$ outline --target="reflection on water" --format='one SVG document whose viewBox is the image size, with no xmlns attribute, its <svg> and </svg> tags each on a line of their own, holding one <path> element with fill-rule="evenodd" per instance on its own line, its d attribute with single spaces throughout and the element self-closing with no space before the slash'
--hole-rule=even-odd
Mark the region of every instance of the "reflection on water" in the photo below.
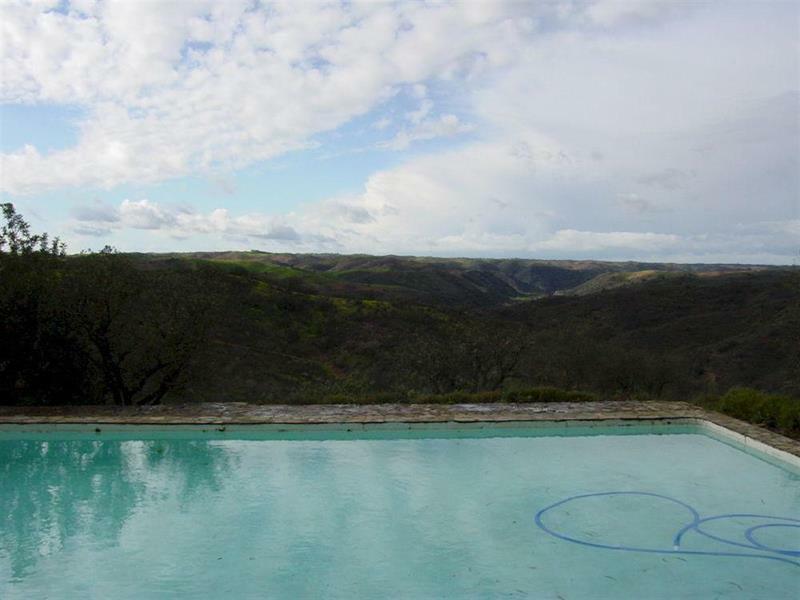
<svg viewBox="0 0 800 600">
<path fill-rule="evenodd" d="M 74 538 L 84 538 L 95 546 L 115 545 L 126 521 L 138 508 L 176 491 L 181 504 L 191 503 L 202 491 L 218 491 L 221 486 L 221 474 L 230 469 L 233 458 L 222 445 L 196 440 L 165 443 L 161 441 L 129 441 L 125 442 L 76 440 L 72 441 L 0 441 L 0 555 L 5 554 L 10 566 L 12 579 L 21 579 L 31 572 L 38 558 L 60 552 Z"/>
<path fill-rule="evenodd" d="M 535 525 L 535 513 L 565 497 L 601 490 L 639 489 L 680 498 L 706 516 L 733 512 L 794 515 L 800 510 L 800 489 L 794 474 L 704 436 L 687 434 L 606 436 L 276 440 L 202 439 L 188 437 L 145 440 L 0 440 L 0 599 L 8 600 L 52 597 L 60 600 L 214 598 L 492 597 L 585 598 L 637 597 L 650 599 L 684 597 L 795 598 L 797 567 L 784 562 L 704 555 L 678 556 L 649 553 L 598 552 L 554 538 Z M 674 536 L 676 519 L 653 503 L 641 502 L 616 513 L 603 509 L 568 512 L 571 537 L 619 544 L 621 534 L 632 535 L 630 546 L 653 548 L 657 540 Z M 777 548 L 795 548 L 797 529 L 775 527 L 755 532 L 759 541 Z M 713 541 L 694 535 L 681 542 L 682 550 L 713 550 Z M 678 512 L 678 528 L 685 524 L 686 514 Z"/>
</svg>

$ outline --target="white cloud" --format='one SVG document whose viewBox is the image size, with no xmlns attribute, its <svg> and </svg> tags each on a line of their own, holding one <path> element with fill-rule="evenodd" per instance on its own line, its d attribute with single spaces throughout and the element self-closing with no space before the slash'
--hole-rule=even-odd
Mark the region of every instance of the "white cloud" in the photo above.
<svg viewBox="0 0 800 600">
<path fill-rule="evenodd" d="M 77 224 L 72 229 L 73 232 L 79 236 L 86 237 L 104 237 L 109 235 L 112 233 L 112 229 L 108 227 L 93 225 Z"/>
<path fill-rule="evenodd" d="M 386 117 L 382 117 L 373 123 L 373 128 L 380 130 L 384 130 L 392 124 L 392 119 Z"/>
<path fill-rule="evenodd" d="M 605 27 L 628 23 L 657 22 L 665 18 L 687 10 L 687 3 L 670 0 L 601 0 L 587 5 L 582 15 L 585 20 L 592 24 Z"/>
<path fill-rule="evenodd" d="M 147 183 L 214 169 L 235 169 L 310 145 L 315 134 L 331 130 L 375 107 L 399 86 L 413 84 L 415 93 L 426 93 L 422 81 L 432 77 L 448 78 L 469 71 L 476 53 L 498 62 L 522 32 L 506 18 L 521 9 L 513 4 L 481 7 L 431 4 L 315 3 L 278 3 L 254 8 L 251 2 L 140 2 L 74 3 L 66 15 L 26 4 L 2 4 L 2 78 L 0 96 L 3 102 L 76 104 L 88 109 L 77 146 L 44 154 L 32 146 L 2 157 L 1 189 L 16 195 L 74 186 L 110 187 L 127 182 Z M 452 127 L 450 116 L 436 126 L 429 122 L 423 136 Z"/>
<path fill-rule="evenodd" d="M 464 123 L 454 114 L 445 114 L 438 118 L 415 121 L 412 127 L 402 129 L 390 140 L 379 144 L 379 147 L 397 150 L 402 150 L 407 148 L 415 141 L 427 140 L 450 137 L 474 130 L 472 125 Z"/>
<path fill-rule="evenodd" d="M 638 193 L 631 192 L 629 193 L 621 193 L 617 195 L 619 203 L 624 209 L 634 213 L 643 214 L 659 212 L 667 209 L 659 206 Z"/>
<path fill-rule="evenodd" d="M 786 263 L 796 253 L 800 190 L 797 6 L 787 3 L 565 1 L 541 3 L 283 3 L 252 11 L 235 2 L 172 3 L 163 15 L 150 3 L 83 3 L 82 15 L 47 13 L 22 5 L 3 5 L 2 92 L 5 101 L 72 103 L 89 108 L 77 146 L 44 155 L 32 145 L 2 159 L 1 186 L 12 193 L 33 193 L 47 189 L 155 181 L 196 172 L 222 173 L 317 143 L 314 137 L 371 111 L 401 91 L 414 102 L 413 108 L 371 118 L 374 129 L 398 128 L 382 148 L 403 150 L 416 141 L 473 132 L 459 146 L 413 158 L 369 176 L 361 192 L 308 204 L 290 214 L 238 213 L 230 207 L 205 212 L 181 211 L 146 200 L 124 201 L 111 213 L 120 219 L 81 219 L 74 230 L 114 232 L 143 227 L 166 240 L 196 236 L 250 245 L 254 240 L 294 249 L 443 254 L 548 255 L 679 260 L 723 259 Z"/>
<path fill-rule="evenodd" d="M 248 214 L 232 217 L 227 209 L 219 208 L 206 213 L 200 213 L 185 207 L 165 205 L 146 199 L 135 200 L 125 199 L 116 207 L 98 203 L 77 207 L 73 212 L 72 231 L 80 236 L 106 236 L 112 232 L 130 229 L 148 230 L 175 239 L 183 239 L 195 235 L 219 235 L 258 240 L 274 240 L 286 243 L 293 243 L 300 240 L 300 235 L 284 218 L 259 214 Z"/>
<path fill-rule="evenodd" d="M 120 220 L 119 210 L 115 207 L 99 201 L 78 206 L 72 211 L 74 216 L 77 220 L 85 222 L 106 223 L 112 223 Z"/>
<path fill-rule="evenodd" d="M 411 124 L 418 125 L 428 116 L 433 108 L 433 102 L 427 98 L 423 98 L 419 106 L 416 110 L 407 113 L 406 118 Z"/>
<path fill-rule="evenodd" d="M 684 234 L 641 231 L 598 231 L 550 228 L 545 225 L 554 216 L 546 211 L 525 213 L 529 219 L 540 219 L 538 226 L 523 222 L 516 228 L 498 223 L 496 227 L 483 227 L 485 220 L 458 220 L 414 235 L 403 225 L 414 216 L 386 203 L 379 193 L 380 181 L 370 190 L 372 213 L 352 199 L 327 202 L 307 213 L 276 216 L 255 213 L 233 216 L 224 208 L 201 213 L 160 205 L 149 200 L 125 201 L 116 209 L 119 221 L 103 220 L 103 211 L 95 221 L 91 212 L 77 212 L 72 228 L 77 248 L 82 246 L 82 239 L 98 237 L 105 238 L 126 230 L 145 229 L 159 241 L 152 250 L 175 250 L 187 239 L 201 241 L 200 248 L 241 249 L 259 248 L 275 251 L 315 251 L 384 253 L 451 256 L 462 255 L 559 257 L 622 260 L 700 262 L 785 263 L 795 255 L 800 234 L 800 219 L 739 224 L 730 231 L 713 234 Z"/>
<path fill-rule="evenodd" d="M 131 201 L 127 199 L 121 203 L 119 208 L 120 220 L 126 226 L 137 229 L 162 229 L 174 225 L 177 221 L 176 216 L 162 209 L 159 205 L 152 203 L 146 199 L 138 201 Z"/>
<path fill-rule="evenodd" d="M 595 253 L 602 250 L 619 249 L 640 251 L 645 249 L 650 252 L 661 253 L 665 250 L 676 248 L 682 238 L 673 234 L 664 234 L 648 232 L 603 232 L 581 231 L 570 229 L 556 231 L 551 237 L 535 245 L 536 250 L 553 250 L 577 253 Z"/>
</svg>

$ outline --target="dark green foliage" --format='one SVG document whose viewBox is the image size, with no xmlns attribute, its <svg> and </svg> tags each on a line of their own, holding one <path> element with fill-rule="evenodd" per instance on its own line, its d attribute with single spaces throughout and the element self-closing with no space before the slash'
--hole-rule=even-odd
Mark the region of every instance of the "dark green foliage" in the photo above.
<svg viewBox="0 0 800 600">
<path fill-rule="evenodd" d="M 2 203 L 0 207 L 5 224 L 0 229 L 0 253 L 6 253 L 12 255 L 28 255 L 36 253 L 54 256 L 64 256 L 65 248 L 58 238 L 50 240 L 48 234 L 31 234 L 29 224 L 16 211 L 12 203 Z"/>
<path fill-rule="evenodd" d="M 20 255 L 0 253 L 0 403 L 9 404 L 70 402 L 84 395 L 84 381 L 80 374 L 86 367 L 85 359 L 76 352 L 60 313 L 57 295 L 61 274 L 61 261 L 49 255 L 40 254 Z"/>
<path fill-rule="evenodd" d="M 121 405 L 159 403 L 166 394 L 179 389 L 189 361 L 205 339 L 210 313 L 217 295 L 197 269 L 190 272 L 180 268 L 152 270 L 143 268 L 108 248 L 100 253 L 65 258 L 59 242 L 48 245 L 46 235 L 32 236 L 27 225 L 9 204 L 3 207 L 6 225 L 2 232 L 6 250 L 0 253 L 0 402 L 7 404 L 60 404 L 113 402 Z"/>
<path fill-rule="evenodd" d="M 188 362 L 197 348 L 205 339 L 214 298 L 211 288 L 203 284 L 202 272 L 177 269 L 161 270 L 138 269 L 127 257 L 111 252 L 75 257 L 65 263 L 57 295 L 60 300 L 58 314 L 68 326 L 69 336 L 78 352 L 87 359 L 88 378 L 96 385 L 90 396 L 102 398 L 109 395 L 115 404 L 126 405 L 159 403 L 169 390 L 174 392 L 182 381 Z"/>
<path fill-rule="evenodd" d="M 746 421 L 774 429 L 788 436 L 800 439 L 800 400 L 785 395 L 770 394 L 747 388 L 734 388 L 721 396 L 708 396 L 699 398 L 695 401 L 702 406 L 731 416 Z"/>
<path fill-rule="evenodd" d="M 430 305 L 473 309 L 501 307 L 514 300 L 536 298 L 553 294 L 576 295 L 617 287 L 635 285 L 661 275 L 676 276 L 698 273 L 725 273 L 749 270 L 758 271 L 764 267 L 728 265 L 690 265 L 585 261 L 555 261 L 528 259 L 484 259 L 316 254 L 275 254 L 253 251 L 249 252 L 200 253 L 151 257 L 161 261 L 165 256 L 194 260 L 208 260 L 240 273 L 262 274 L 287 286 L 297 286 L 307 293 L 332 294 L 362 299 L 367 298 L 412 302 Z"/>
<path fill-rule="evenodd" d="M 708 277 L 691 276 L 653 280 L 634 287 L 621 288 L 585 296 L 552 298 L 504 309 L 500 312 L 511 320 L 528 324 L 534 329 L 532 349 L 523 362 L 522 367 L 537 372 L 541 383 L 558 387 L 583 387 L 614 395 L 646 394 L 655 397 L 686 398 L 698 393 L 718 393 L 736 386 L 747 386 L 800 397 L 800 271 L 777 270 Z"/>
<path fill-rule="evenodd" d="M 570 391 L 553 388 L 530 388 L 517 390 L 503 391 L 498 390 L 475 392 L 467 392 L 461 391 L 439 394 L 393 393 L 363 394 L 337 394 L 312 398 L 307 397 L 299 400 L 297 404 L 376 404 L 391 403 L 406 404 L 410 403 L 429 404 L 464 404 L 509 402 L 514 403 L 549 402 L 586 402 L 600 399 L 594 394 L 577 391 Z"/>
<path fill-rule="evenodd" d="M 577 391 L 571 391 L 555 388 L 535 388 L 509 391 L 504 394 L 503 400 L 507 402 L 577 402 L 597 400 L 600 398 L 595 394 Z"/>
<path fill-rule="evenodd" d="M 121 255 L 112 251 L 69 257 L 42 250 L 0 253 L 0 403 L 120 403 L 227 401 L 274 403 L 347 402 L 485 402 L 580 401 L 596 398 L 688 399 L 699 394 L 719 395 L 738 385 L 800 398 L 800 273 L 791 269 L 650 265 L 619 263 L 450 259 L 248 253 L 173 255 Z M 792 416 L 772 416 L 762 421 L 789 431 Z M 15 239 L 32 240 L 26 225 L 14 218 Z M 559 296 L 538 297 L 551 291 L 564 292 Z"/>
<path fill-rule="evenodd" d="M 12 204 L 0 204 L 5 225 L 0 230 L 0 403 L 51 402 L 63 397 L 72 398 L 81 393 L 82 383 L 77 374 L 84 365 L 75 353 L 54 310 L 58 304 L 53 300 L 59 277 L 58 272 L 64 247 L 57 238 L 49 242 L 48 234 L 31 234 L 29 225 L 15 210 Z"/>
<path fill-rule="evenodd" d="M 498 402 L 519 403 L 544 402 L 582 402 L 598 400 L 597 396 L 588 392 L 573 391 L 544 387 L 537 387 L 503 391 L 499 390 L 478 392 L 452 392 L 448 394 L 418 396 L 413 400 L 417 402 L 439 404 L 476 403 L 494 403 Z"/>
<path fill-rule="evenodd" d="M 435 320 L 424 329 L 418 329 L 400 337 L 392 350 L 391 357 L 396 369 L 403 373 L 406 378 L 406 383 L 411 389 L 440 394 L 445 394 L 455 390 L 473 393 L 485 390 L 498 390 L 517 374 L 521 358 L 528 345 L 531 335 L 526 328 L 486 315 L 482 318 L 478 315 L 461 314 Z"/>
</svg>

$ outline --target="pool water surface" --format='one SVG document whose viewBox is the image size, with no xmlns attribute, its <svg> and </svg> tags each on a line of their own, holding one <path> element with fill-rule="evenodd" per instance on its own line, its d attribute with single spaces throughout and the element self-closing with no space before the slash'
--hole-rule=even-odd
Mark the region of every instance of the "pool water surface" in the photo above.
<svg viewBox="0 0 800 600">
<path fill-rule="evenodd" d="M 654 598 L 796 598 L 800 596 L 800 471 L 796 466 L 712 437 L 699 425 L 614 427 L 397 425 L 393 426 L 280 428 L 251 426 L 221 428 L 126 426 L 0 426 L 0 598 L 314 598 Z"/>
</svg>

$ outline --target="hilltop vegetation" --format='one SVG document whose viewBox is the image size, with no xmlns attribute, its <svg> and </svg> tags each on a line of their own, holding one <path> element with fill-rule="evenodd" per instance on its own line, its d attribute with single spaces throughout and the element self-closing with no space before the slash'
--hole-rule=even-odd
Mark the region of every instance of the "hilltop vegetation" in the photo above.
<svg viewBox="0 0 800 600">
<path fill-rule="evenodd" d="M 90 403 L 146 404 L 161 402 L 234 401 L 272 403 L 354 401 L 479 398 L 494 399 L 556 398 L 559 394 L 535 389 L 577 390 L 600 397 L 689 398 L 698 395 L 719 395 L 741 385 L 793 397 L 800 396 L 800 275 L 797 270 L 729 265 L 673 265 L 563 261 L 450 259 L 355 256 L 266 254 L 261 252 L 125 255 L 110 251 L 67 256 L 58 248 L 38 243 L 14 250 L 0 244 L 0 310 L 1 314 L 0 391 L 3 404 Z"/>
<path fill-rule="evenodd" d="M 556 295 L 576 295 L 636 283 L 661 276 L 674 276 L 689 274 L 715 275 L 736 272 L 758 272 L 766 267 L 744 265 L 668 264 L 650 263 L 517 259 L 481 259 L 319 254 L 277 254 L 252 251 L 248 252 L 195 253 L 141 256 L 154 261 L 177 259 L 210 262 L 237 271 L 268 275 L 274 279 L 292 280 L 308 291 L 314 290 L 322 294 L 413 301 L 417 303 L 475 308 L 493 308 L 515 301 Z"/>
</svg>

